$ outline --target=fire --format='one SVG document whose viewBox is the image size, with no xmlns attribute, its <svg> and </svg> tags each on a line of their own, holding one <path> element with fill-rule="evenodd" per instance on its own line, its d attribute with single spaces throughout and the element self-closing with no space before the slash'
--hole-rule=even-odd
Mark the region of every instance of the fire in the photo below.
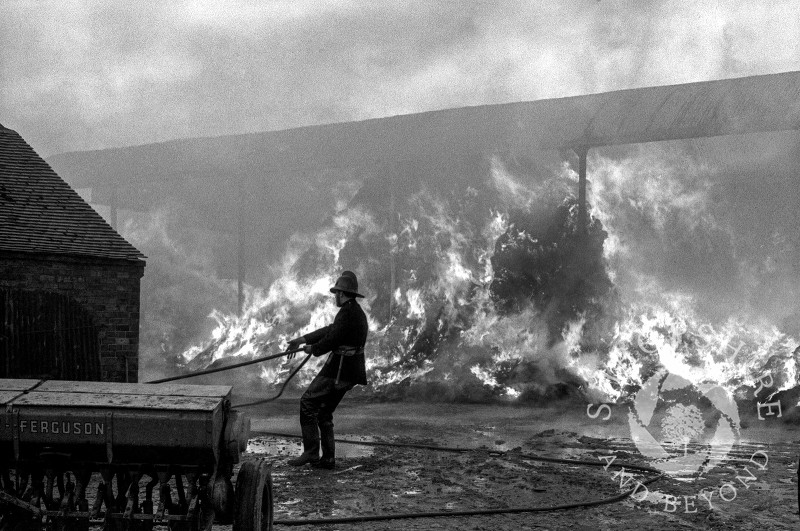
<svg viewBox="0 0 800 531">
<path fill-rule="evenodd" d="M 727 231 L 711 212 L 709 176 L 714 176 L 714 168 L 672 158 L 656 151 L 646 151 L 619 162 L 596 157 L 591 164 L 591 216 L 594 238 L 603 238 L 598 253 L 606 271 L 588 270 L 587 275 L 560 276 L 574 265 L 552 263 L 553 282 L 568 282 L 563 290 L 542 297 L 547 280 L 519 265 L 529 284 L 508 287 L 509 296 L 532 293 L 521 305 L 510 305 L 498 288 L 497 253 L 534 252 L 543 262 L 575 252 L 575 205 L 564 201 L 566 190 L 573 191 L 576 174 L 566 165 L 541 180 L 515 178 L 498 159 L 492 162 L 488 176 L 461 192 L 448 188 L 411 190 L 396 199 L 397 231 L 385 211 L 367 204 L 339 211 L 328 226 L 314 234 L 296 235 L 268 288 L 250 288 L 248 308 L 241 318 L 214 312 L 217 325 L 206 344 L 185 350 L 184 362 L 204 365 L 223 358 L 250 357 L 279 351 L 290 338 L 331 323 L 337 310 L 328 291 L 341 269 L 355 270 L 367 296 L 362 303 L 370 318 L 368 365 L 372 389 L 378 393 L 399 385 L 427 385 L 443 396 L 479 395 L 485 398 L 517 399 L 527 394 L 545 394 L 551 386 L 567 383 L 592 401 L 617 401 L 633 392 L 660 367 L 698 384 L 719 384 L 733 394 L 755 385 L 766 370 L 772 370 L 779 390 L 797 385 L 796 340 L 769 321 L 730 311 L 724 319 L 708 318 L 700 308 L 705 299 L 694 286 L 664 285 L 672 271 L 648 264 L 648 251 L 666 245 L 675 226 L 720 238 Z M 288 367 L 264 366 L 259 378 L 277 384 Z M 549 233 L 536 235 L 522 223 L 532 220 L 540 224 L 554 223 Z M 568 292 L 588 278 L 595 283 L 593 295 Z M 301 372 L 298 385 L 306 384 L 317 370 L 313 363 Z"/>
<path fill-rule="evenodd" d="M 329 324 L 333 319 L 337 310 L 328 290 L 335 281 L 339 255 L 352 233 L 378 230 L 369 213 L 354 209 L 347 214 L 334 217 L 332 225 L 316 235 L 297 238 L 276 270 L 276 280 L 265 290 L 249 287 L 248 306 L 241 317 L 214 312 L 210 315 L 217 323 L 208 344 L 188 348 L 183 355 L 185 363 L 208 365 L 220 359 L 235 358 L 252 358 L 280 351 L 289 339 Z M 320 270 L 311 275 L 302 275 L 296 271 L 307 257 L 310 252 L 319 258 Z M 286 372 L 286 367 L 263 365 L 259 377 L 272 383 Z M 313 363 L 306 366 L 298 375 L 298 381 L 302 384 L 308 383 L 317 368 Z M 376 321 L 370 319 L 369 326 L 374 331 L 377 327 Z"/>
<path fill-rule="evenodd" d="M 606 357 L 597 352 L 588 357 L 588 368 L 582 361 L 574 367 L 584 377 L 599 400 L 616 401 L 629 389 L 636 387 L 659 366 L 696 384 L 718 384 L 732 394 L 754 387 L 765 370 L 772 370 L 779 383 L 775 391 L 786 389 L 797 384 L 797 371 L 793 352 L 798 344 L 797 339 L 784 333 L 768 320 L 752 316 L 747 308 L 732 309 L 723 320 L 701 316 L 698 307 L 703 296 L 693 292 L 693 286 L 669 288 L 645 264 L 645 254 L 651 258 L 653 246 L 636 240 L 637 230 L 669 247 L 668 239 L 678 230 L 701 237 L 709 233 L 732 249 L 739 242 L 718 220 L 724 215 L 714 211 L 709 193 L 718 169 L 680 154 L 657 148 L 640 148 L 638 155 L 619 162 L 595 156 L 591 184 L 593 199 L 591 216 L 602 221 L 609 234 L 604 247 L 611 277 L 625 291 L 626 309 L 615 328 L 614 338 Z M 736 251 L 720 252 L 724 246 L 707 248 L 708 260 L 730 261 Z M 738 269 L 748 270 L 747 264 L 742 262 Z"/>
<path fill-rule="evenodd" d="M 405 304 L 409 307 L 406 315 L 408 319 L 419 319 L 424 318 L 425 314 L 424 300 L 423 299 L 421 290 L 415 289 L 408 289 L 405 294 Z M 398 295 L 397 302 L 401 303 L 404 301 Z M 401 292 L 398 288 L 398 294 Z"/>
<path fill-rule="evenodd" d="M 731 318 L 718 328 L 702 322 L 693 315 L 656 307 L 645 309 L 636 307 L 631 309 L 629 318 L 619 324 L 604 369 L 598 365 L 596 356 L 589 366 L 575 367 L 581 375 L 590 380 L 590 386 L 597 394 L 597 400 L 611 402 L 619 399 L 626 390 L 641 385 L 644 379 L 650 376 L 656 367 L 662 367 L 671 373 L 680 375 L 696 385 L 718 384 L 733 394 L 743 394 L 746 388 L 754 389 L 768 370 L 776 382 L 773 393 L 793 387 L 797 381 L 797 361 L 793 352 L 799 342 L 770 324 L 752 325 Z"/>
</svg>

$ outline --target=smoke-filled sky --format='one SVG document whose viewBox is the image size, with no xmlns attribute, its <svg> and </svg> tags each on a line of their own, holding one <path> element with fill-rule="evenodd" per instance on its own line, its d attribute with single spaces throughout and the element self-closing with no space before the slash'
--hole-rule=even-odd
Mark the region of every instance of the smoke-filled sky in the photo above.
<svg viewBox="0 0 800 531">
<path fill-rule="evenodd" d="M 351 0 L 324 2 L 308 0 L 270 1 L 66 1 L 0 0 L 3 15 L 0 19 L 0 123 L 16 130 L 44 157 L 61 152 L 143 144 L 179 138 L 255 132 L 464 106 L 540 99 L 620 89 L 800 70 L 800 21 L 795 0 L 623 1 L 619 0 L 499 1 L 430 1 L 410 2 Z"/>
</svg>

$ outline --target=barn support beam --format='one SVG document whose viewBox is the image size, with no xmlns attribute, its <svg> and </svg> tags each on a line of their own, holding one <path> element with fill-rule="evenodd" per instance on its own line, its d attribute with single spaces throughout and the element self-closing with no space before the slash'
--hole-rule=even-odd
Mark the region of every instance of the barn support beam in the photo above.
<svg viewBox="0 0 800 531">
<path fill-rule="evenodd" d="M 580 146 L 572 148 L 578 158 L 578 174 L 579 178 L 578 187 L 578 230 L 580 236 L 585 236 L 588 232 L 586 200 L 587 164 L 588 146 Z"/>
<path fill-rule="evenodd" d="M 396 288 L 396 268 L 397 236 L 395 190 L 395 173 L 398 168 L 389 168 L 389 175 L 390 202 L 389 211 L 389 229 L 392 235 L 392 240 L 390 252 L 390 286 L 388 312 L 388 322 L 391 322 L 394 306 L 394 295 Z"/>
<path fill-rule="evenodd" d="M 237 277 L 237 288 L 238 292 L 237 311 L 238 316 L 241 317 L 244 309 L 244 285 L 246 274 L 246 241 L 245 224 L 243 208 L 244 195 L 242 183 L 240 179 L 239 186 L 239 199 L 238 218 L 237 222 L 238 228 L 238 245 L 237 262 L 238 266 Z"/>
<path fill-rule="evenodd" d="M 238 296 L 237 309 L 238 316 L 241 317 L 243 313 L 244 305 L 244 286 L 246 270 L 245 269 L 245 236 L 242 224 L 240 224 L 238 234 L 238 261 L 237 284 Z"/>
</svg>

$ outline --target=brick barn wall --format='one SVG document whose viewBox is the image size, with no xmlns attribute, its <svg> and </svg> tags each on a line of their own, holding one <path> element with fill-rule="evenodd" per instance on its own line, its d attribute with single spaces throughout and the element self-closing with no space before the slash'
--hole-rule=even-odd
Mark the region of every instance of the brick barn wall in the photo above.
<svg viewBox="0 0 800 531">
<path fill-rule="evenodd" d="M 0 253 L 0 288 L 57 293 L 73 299 L 92 315 L 99 332 L 99 352 L 102 381 L 136 382 L 138 377 L 139 316 L 140 308 L 140 281 L 144 271 L 144 262 L 46 255 L 37 255 Z"/>
</svg>

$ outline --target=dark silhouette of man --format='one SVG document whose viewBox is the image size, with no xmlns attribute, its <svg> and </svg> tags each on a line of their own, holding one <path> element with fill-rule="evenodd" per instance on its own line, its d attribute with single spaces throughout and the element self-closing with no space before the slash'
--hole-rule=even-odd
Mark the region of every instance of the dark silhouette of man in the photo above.
<svg viewBox="0 0 800 531">
<path fill-rule="evenodd" d="M 294 467 L 309 464 L 316 468 L 333 469 L 335 465 L 335 447 L 332 414 L 346 393 L 357 384 L 367 385 L 364 349 L 368 332 L 368 325 L 366 316 L 356 299 L 364 296 L 359 293 L 356 275 L 350 271 L 344 271 L 330 290 L 336 296 L 336 305 L 340 308 L 332 324 L 289 341 L 287 349 L 296 349 L 305 342 L 303 350 L 315 356 L 331 353 L 320 371 L 302 396 L 300 402 L 300 421 L 304 451 L 300 456 L 287 462 Z M 321 442 L 322 457 L 318 456 Z"/>
</svg>

